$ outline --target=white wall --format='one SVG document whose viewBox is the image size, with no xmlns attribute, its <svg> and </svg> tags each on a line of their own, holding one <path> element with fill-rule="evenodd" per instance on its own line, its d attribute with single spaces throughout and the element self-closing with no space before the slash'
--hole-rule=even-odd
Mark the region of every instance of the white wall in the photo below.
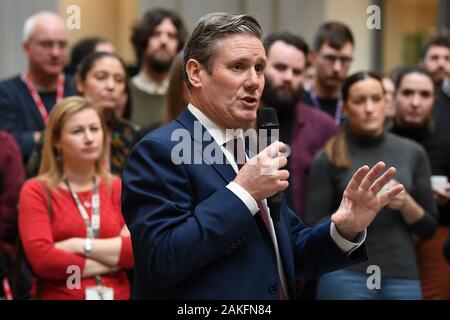
<svg viewBox="0 0 450 320">
<path fill-rule="evenodd" d="M 41 0 L 37 1 L 21 0 L 0 0 L 0 41 L 1 45 L 0 52 L 0 80 L 4 78 L 12 76 L 25 69 L 26 65 L 25 55 L 23 54 L 22 45 L 22 31 L 23 25 L 27 17 L 39 11 L 46 10 L 58 12 L 58 7 L 57 0 Z"/>
<path fill-rule="evenodd" d="M 302 36 L 311 44 L 315 32 L 320 24 L 329 19 L 342 20 L 350 26 L 356 38 L 356 52 L 352 70 L 365 69 L 370 68 L 372 57 L 376 52 L 372 47 L 372 32 L 366 28 L 366 9 L 371 0 L 230 0 L 226 1 L 220 0 L 139 0 L 137 16 L 141 16 L 146 10 L 156 7 L 162 7 L 175 10 L 182 16 L 189 30 L 191 30 L 200 17 L 205 14 L 214 11 L 246 12 L 255 15 L 260 21 L 266 34 L 275 31 L 288 30 Z M 25 61 L 21 47 L 21 32 L 23 23 L 26 17 L 40 10 L 47 10 L 58 11 L 58 0 L 0 0 L 0 26 L 2 31 L 0 34 L 1 52 L 0 67 L 0 79 L 14 74 L 21 70 L 25 67 Z M 122 28 L 131 28 L 126 25 Z"/>
<path fill-rule="evenodd" d="M 327 20 L 338 20 L 347 24 L 352 31 L 355 41 L 355 54 L 350 73 L 362 70 L 368 70 L 372 68 L 372 55 L 376 54 L 376 48 L 373 48 L 373 37 L 376 31 L 370 30 L 367 27 L 367 19 L 369 15 L 366 12 L 368 6 L 373 2 L 369 0 L 326 0 L 325 15 Z"/>
<path fill-rule="evenodd" d="M 255 15 L 260 21 L 266 34 L 276 31 L 283 31 L 288 30 L 303 37 L 311 45 L 316 31 L 321 24 L 328 20 L 337 20 L 347 23 L 354 34 L 356 45 L 355 58 L 351 70 L 370 69 L 372 65 L 372 56 L 375 52 L 372 47 L 372 41 L 373 31 L 368 30 L 366 26 L 367 15 L 366 9 L 371 4 L 371 0 L 231 0 L 227 1 L 217 0 L 140 0 L 141 15 L 147 9 L 159 6 L 175 10 L 182 16 L 187 26 L 191 31 L 197 20 L 203 15 L 213 11 L 245 12 Z"/>
</svg>

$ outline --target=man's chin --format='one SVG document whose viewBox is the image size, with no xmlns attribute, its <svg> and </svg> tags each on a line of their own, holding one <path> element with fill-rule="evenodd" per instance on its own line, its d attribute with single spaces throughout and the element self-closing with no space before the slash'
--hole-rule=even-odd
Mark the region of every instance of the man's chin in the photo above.
<svg viewBox="0 0 450 320">
<path fill-rule="evenodd" d="M 250 128 L 256 119 L 256 110 L 254 111 L 249 111 L 239 117 L 236 122 L 237 125 L 236 128 L 240 128 L 245 129 Z"/>
<path fill-rule="evenodd" d="M 52 66 L 48 67 L 43 68 L 43 72 L 49 76 L 57 76 L 63 71 L 63 67 L 59 66 L 58 67 Z"/>
<path fill-rule="evenodd" d="M 325 83 L 326 86 L 330 89 L 334 89 L 338 88 L 341 84 L 343 80 L 336 78 L 328 78 Z"/>
</svg>

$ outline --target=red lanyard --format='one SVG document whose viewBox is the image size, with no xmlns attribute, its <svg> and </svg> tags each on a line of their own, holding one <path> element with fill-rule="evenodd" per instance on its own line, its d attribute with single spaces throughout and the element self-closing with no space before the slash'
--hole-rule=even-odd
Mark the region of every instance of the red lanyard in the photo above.
<svg viewBox="0 0 450 320">
<path fill-rule="evenodd" d="M 28 89 L 43 120 L 45 124 L 47 124 L 49 115 L 42 100 L 37 91 L 35 86 L 30 79 L 29 74 L 25 72 L 23 79 Z M 63 100 L 64 94 L 64 84 L 65 78 L 62 73 L 58 78 L 58 82 L 56 98 L 56 104 Z"/>
</svg>

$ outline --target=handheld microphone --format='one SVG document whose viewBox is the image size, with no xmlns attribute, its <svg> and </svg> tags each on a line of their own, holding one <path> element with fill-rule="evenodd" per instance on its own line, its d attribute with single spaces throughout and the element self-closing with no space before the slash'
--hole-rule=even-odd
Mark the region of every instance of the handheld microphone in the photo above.
<svg viewBox="0 0 450 320">
<path fill-rule="evenodd" d="M 267 146 L 276 141 L 279 140 L 279 126 L 277 114 L 274 108 L 259 108 L 257 111 L 257 124 L 260 148 L 259 153 Z M 271 217 L 274 222 L 278 222 L 280 219 L 281 193 L 279 192 L 274 195 L 268 198 L 267 202 L 270 209 L 270 213 Z"/>
</svg>

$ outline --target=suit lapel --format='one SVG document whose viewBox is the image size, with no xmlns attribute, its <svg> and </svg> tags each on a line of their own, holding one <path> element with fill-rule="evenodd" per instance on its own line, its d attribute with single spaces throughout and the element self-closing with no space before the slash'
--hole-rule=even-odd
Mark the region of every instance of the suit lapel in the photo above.
<svg viewBox="0 0 450 320">
<path fill-rule="evenodd" d="M 226 160 L 226 158 L 220 147 L 214 139 L 209 134 L 206 129 L 194 115 L 190 111 L 187 107 L 177 120 L 181 123 L 181 125 L 187 129 L 194 144 L 193 153 L 193 159 L 201 159 L 201 163 L 204 164 L 210 165 L 227 183 L 231 181 L 236 177 L 236 173 L 231 165 Z"/>
</svg>

